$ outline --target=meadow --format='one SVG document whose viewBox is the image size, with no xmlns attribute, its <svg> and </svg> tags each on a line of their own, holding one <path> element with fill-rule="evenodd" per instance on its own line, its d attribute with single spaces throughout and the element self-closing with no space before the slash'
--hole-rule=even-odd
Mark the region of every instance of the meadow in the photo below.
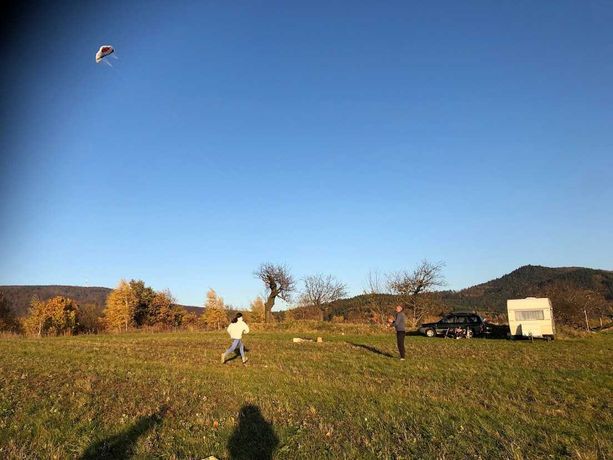
<svg viewBox="0 0 613 460">
<path fill-rule="evenodd" d="M 238 358 L 221 365 L 219 356 L 228 343 L 226 332 L 137 333 L 44 338 L 0 337 L 0 458 L 208 458 L 346 458 L 572 458 L 583 459 L 610 458 L 613 454 L 613 352 L 613 335 L 607 334 L 550 342 L 406 337 L 408 359 L 402 362 L 396 358 L 393 334 L 344 332 L 301 334 L 279 331 L 252 332 L 246 339 L 250 360 L 244 367 Z M 324 343 L 292 343 L 292 336 L 312 337 L 323 336 Z"/>
</svg>

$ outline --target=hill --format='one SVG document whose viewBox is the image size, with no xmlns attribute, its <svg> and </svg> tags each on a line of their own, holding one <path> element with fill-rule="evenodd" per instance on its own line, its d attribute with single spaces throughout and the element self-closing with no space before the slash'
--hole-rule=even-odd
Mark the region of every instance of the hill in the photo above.
<svg viewBox="0 0 613 460">
<path fill-rule="evenodd" d="M 64 296 L 73 299 L 80 304 L 92 304 L 97 306 L 101 311 L 104 306 L 108 295 L 113 289 L 102 287 L 87 287 L 75 286 L 53 285 L 15 285 L 11 286 L 0 286 L 0 291 L 3 291 L 11 306 L 14 312 L 18 317 L 26 314 L 33 298 L 37 297 L 41 300 L 45 300 L 57 296 Z"/>
<path fill-rule="evenodd" d="M 549 287 L 559 284 L 563 284 L 575 289 L 591 290 L 602 293 L 607 300 L 613 301 L 613 271 L 576 267 L 553 268 L 540 266 L 527 265 L 519 268 L 508 274 L 493 280 L 457 291 L 441 291 L 437 300 L 441 306 L 440 312 L 451 310 L 472 310 L 492 312 L 506 312 L 506 299 L 545 295 Z M 373 313 L 370 304 L 376 299 L 375 303 L 388 309 L 399 300 L 396 296 L 388 294 L 380 294 L 375 296 L 363 294 L 351 298 L 338 300 L 329 305 L 329 316 L 341 316 L 350 321 L 368 318 Z M 310 307 L 301 307 L 293 310 L 294 317 L 298 319 L 305 318 L 315 318 L 318 313 Z"/>
<path fill-rule="evenodd" d="M 81 305 L 90 304 L 95 305 L 99 313 L 103 310 L 108 294 L 113 290 L 106 287 L 89 287 L 57 285 L 13 285 L 11 286 L 0 286 L 0 291 L 4 292 L 6 298 L 7 298 L 12 309 L 17 316 L 22 316 L 26 314 L 33 298 L 37 297 L 41 300 L 45 300 L 57 296 L 63 296 L 71 298 Z M 203 311 L 201 307 L 178 305 L 198 315 Z"/>
<path fill-rule="evenodd" d="M 560 283 L 576 289 L 592 290 L 603 294 L 606 299 L 613 301 L 613 271 L 576 267 L 565 267 L 555 268 L 530 265 L 525 265 L 499 278 L 457 291 L 442 291 L 438 293 L 440 297 L 441 311 L 450 310 L 474 310 L 494 312 L 505 312 L 507 299 L 544 295 L 549 287 Z M 18 316 L 25 314 L 33 297 L 37 296 L 42 300 L 59 295 L 70 297 L 80 304 L 95 304 L 101 312 L 111 288 L 104 287 L 52 286 L 0 286 Z M 374 300 L 372 296 L 362 294 L 351 298 L 342 299 L 331 304 L 329 310 L 330 316 L 342 316 L 349 321 L 361 321 L 373 314 L 369 304 Z M 295 319 L 317 317 L 317 312 L 311 309 L 302 307 L 292 310 L 292 314 Z M 399 300 L 391 294 L 381 294 L 376 296 L 376 303 L 385 307 L 393 305 Z M 201 307 L 179 305 L 199 315 L 202 311 Z M 279 319 L 285 316 L 285 312 L 274 312 Z"/>
<path fill-rule="evenodd" d="M 602 293 L 606 299 L 613 300 L 613 271 L 602 270 L 578 267 L 566 267 L 554 268 L 539 266 L 525 265 L 499 278 L 455 292 L 447 291 L 441 293 L 445 304 L 458 309 L 468 308 L 495 311 L 506 311 L 506 299 L 543 295 L 549 287 L 560 283 L 579 289 L 591 290 Z"/>
</svg>

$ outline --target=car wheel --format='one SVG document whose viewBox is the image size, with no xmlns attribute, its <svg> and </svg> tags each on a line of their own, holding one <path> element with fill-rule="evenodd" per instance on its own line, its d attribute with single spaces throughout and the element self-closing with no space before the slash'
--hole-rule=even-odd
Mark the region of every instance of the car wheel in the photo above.
<svg viewBox="0 0 613 460">
<path fill-rule="evenodd" d="M 426 332 L 426 336 L 429 337 L 433 337 L 437 334 L 436 333 L 434 329 L 427 329 Z"/>
</svg>

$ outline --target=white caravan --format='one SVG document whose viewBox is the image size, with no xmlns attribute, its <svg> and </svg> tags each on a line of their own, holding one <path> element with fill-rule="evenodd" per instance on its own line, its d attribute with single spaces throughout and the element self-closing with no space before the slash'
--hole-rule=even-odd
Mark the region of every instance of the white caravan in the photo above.
<svg viewBox="0 0 613 460">
<path fill-rule="evenodd" d="M 541 298 L 530 297 L 523 299 L 511 299 L 507 301 L 508 318 L 511 338 L 518 338 L 523 337 L 553 339 L 555 332 L 552 304 L 549 298 Z"/>
</svg>

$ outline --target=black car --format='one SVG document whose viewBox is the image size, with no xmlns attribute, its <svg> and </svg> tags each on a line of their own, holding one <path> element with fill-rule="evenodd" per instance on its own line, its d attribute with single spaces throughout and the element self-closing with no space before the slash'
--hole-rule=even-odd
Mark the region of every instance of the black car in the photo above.
<svg viewBox="0 0 613 460">
<path fill-rule="evenodd" d="M 430 323 L 423 323 L 419 329 L 419 332 L 429 337 L 434 337 L 438 335 L 456 335 L 459 331 L 463 332 L 465 336 L 469 337 L 489 333 L 489 328 L 484 319 L 475 313 L 463 312 L 455 312 L 447 315 L 438 322 Z"/>
</svg>

